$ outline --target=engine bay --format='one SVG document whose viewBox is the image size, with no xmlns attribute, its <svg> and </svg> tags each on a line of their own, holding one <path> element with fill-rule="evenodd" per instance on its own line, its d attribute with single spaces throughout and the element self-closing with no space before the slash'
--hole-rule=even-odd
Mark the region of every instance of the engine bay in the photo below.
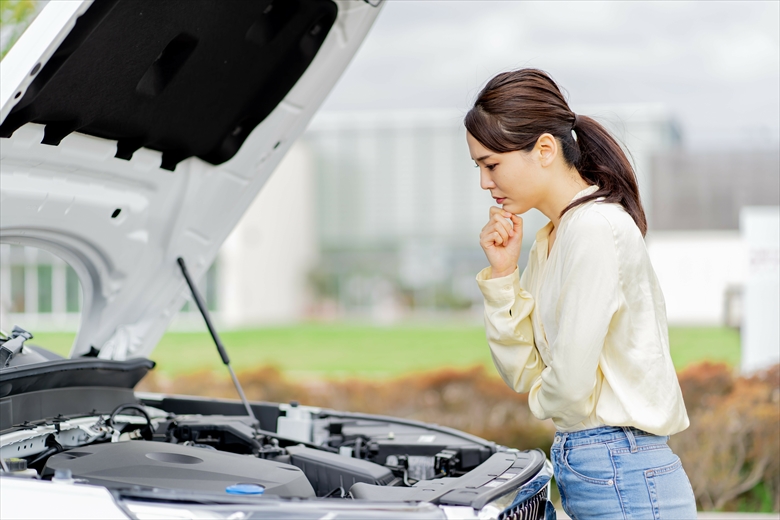
<svg viewBox="0 0 780 520">
<path fill-rule="evenodd" d="M 253 402 L 199 397 L 136 393 L 132 388 L 155 364 L 145 359 L 118 361 L 86 357 L 71 359 L 38 359 L 45 351 L 36 347 L 24 355 L 25 345 L 0 371 L 0 457 L 4 476 L 68 484 L 82 483 L 105 488 L 116 497 L 131 500 L 218 504 L 237 499 L 267 504 L 268 500 L 336 502 L 346 499 L 402 506 L 410 503 L 507 511 L 521 508 L 532 517 L 546 508 L 551 469 L 542 450 L 513 450 L 455 429 L 401 418 L 338 411 L 290 403 Z"/>
<path fill-rule="evenodd" d="M 0 433 L 0 456 L 6 460 L 25 460 L 27 471 L 34 470 L 35 478 L 57 481 L 62 479 L 103 486 L 110 489 L 176 492 L 185 496 L 270 495 L 289 499 L 318 498 L 406 501 L 484 502 L 511 487 L 518 487 L 536 475 L 546 459 L 541 452 L 509 450 L 456 430 L 401 419 L 340 412 L 292 404 L 253 403 L 260 425 L 240 413 L 240 403 L 199 398 L 144 395 L 139 402 L 119 404 L 111 413 L 73 417 L 59 417 L 16 426 Z"/>
</svg>

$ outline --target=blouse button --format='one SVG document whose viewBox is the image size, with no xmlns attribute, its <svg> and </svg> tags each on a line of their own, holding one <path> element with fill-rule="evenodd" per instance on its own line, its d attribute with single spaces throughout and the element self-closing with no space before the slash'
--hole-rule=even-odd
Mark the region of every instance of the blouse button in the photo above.
<svg viewBox="0 0 780 520">
<path fill-rule="evenodd" d="M 610 480 L 606 483 L 611 486 L 613 485 L 613 480 Z"/>
</svg>

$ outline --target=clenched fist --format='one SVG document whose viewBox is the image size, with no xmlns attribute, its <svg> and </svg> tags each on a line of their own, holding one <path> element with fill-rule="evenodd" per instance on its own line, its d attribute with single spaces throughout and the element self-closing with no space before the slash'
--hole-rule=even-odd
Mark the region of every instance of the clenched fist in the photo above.
<svg viewBox="0 0 780 520">
<path fill-rule="evenodd" d="M 498 207 L 490 207 L 490 220 L 483 228 L 480 235 L 480 244 L 483 249 L 492 268 L 492 277 L 497 278 L 511 274 L 516 269 L 521 249 L 523 230 L 522 218 Z"/>
</svg>

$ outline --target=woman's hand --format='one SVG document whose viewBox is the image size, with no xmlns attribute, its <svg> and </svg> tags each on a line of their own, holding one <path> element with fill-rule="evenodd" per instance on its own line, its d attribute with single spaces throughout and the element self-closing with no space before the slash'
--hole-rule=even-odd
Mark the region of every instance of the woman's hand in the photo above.
<svg viewBox="0 0 780 520">
<path fill-rule="evenodd" d="M 516 269 L 521 249 L 523 230 L 522 219 L 516 215 L 495 206 L 490 208 L 490 221 L 483 227 L 480 237 L 480 244 L 483 249 L 492 268 L 492 278 L 502 277 L 511 274 Z"/>
</svg>

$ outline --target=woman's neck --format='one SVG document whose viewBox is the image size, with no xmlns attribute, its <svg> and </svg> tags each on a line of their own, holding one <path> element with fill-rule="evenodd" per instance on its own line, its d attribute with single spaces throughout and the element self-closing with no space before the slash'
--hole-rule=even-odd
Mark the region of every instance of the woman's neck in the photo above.
<svg viewBox="0 0 780 520">
<path fill-rule="evenodd" d="M 552 180 L 547 191 L 547 196 L 538 204 L 537 209 L 545 215 L 552 223 L 556 231 L 560 223 L 561 214 L 579 192 L 585 189 L 590 185 L 583 179 L 575 168 L 567 167 L 557 167 L 564 171 L 557 172 L 555 171 L 549 171 Z M 552 165 L 547 168 L 553 169 L 557 165 Z"/>
</svg>

